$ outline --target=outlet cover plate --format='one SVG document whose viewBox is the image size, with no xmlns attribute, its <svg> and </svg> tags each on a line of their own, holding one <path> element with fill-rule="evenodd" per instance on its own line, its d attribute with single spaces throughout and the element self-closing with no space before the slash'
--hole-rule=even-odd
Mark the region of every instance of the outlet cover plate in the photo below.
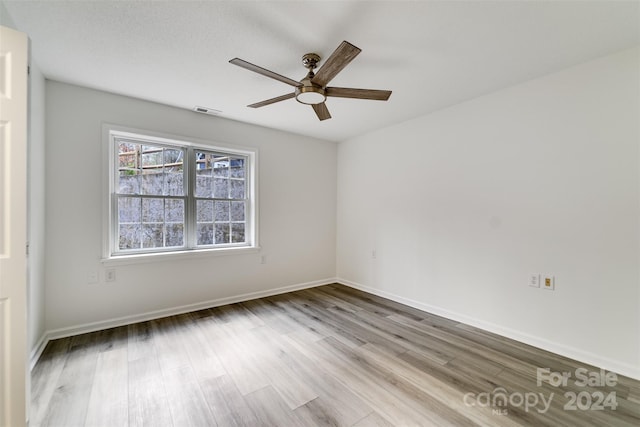
<svg viewBox="0 0 640 427">
<path fill-rule="evenodd" d="M 542 275 L 541 286 L 543 288 L 549 290 L 555 290 L 555 276 L 546 274 Z"/>
<path fill-rule="evenodd" d="M 529 286 L 532 287 L 539 288 L 540 286 L 540 275 L 538 274 L 530 274 L 529 277 Z"/>
</svg>

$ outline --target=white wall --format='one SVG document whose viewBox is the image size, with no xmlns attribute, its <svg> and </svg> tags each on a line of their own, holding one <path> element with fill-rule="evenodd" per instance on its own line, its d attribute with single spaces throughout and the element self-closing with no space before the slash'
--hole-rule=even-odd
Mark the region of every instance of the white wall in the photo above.
<svg viewBox="0 0 640 427">
<path fill-rule="evenodd" d="M 47 80 L 46 104 L 47 120 L 46 216 L 47 238 L 46 260 L 46 317 L 48 330 L 72 329 L 95 321 L 104 326 L 109 320 L 242 295 L 312 282 L 325 282 L 335 277 L 336 144 L 236 122 L 130 98 Z M 101 262 L 103 207 L 102 192 L 102 126 L 103 122 L 228 144 L 256 147 L 259 151 L 260 242 L 262 253 L 209 257 L 117 266 L 115 283 L 104 283 L 105 270 Z M 88 273 L 99 271 L 100 284 L 88 285 Z M 267 264 L 260 264 L 260 255 L 266 255 Z"/>
<path fill-rule="evenodd" d="M 337 276 L 344 282 L 591 363 L 640 378 L 640 287 L 639 76 L 639 54 L 636 48 L 590 62 L 342 143 L 338 147 L 338 215 Z M 556 291 L 527 287 L 529 273 L 550 273 L 556 275 Z M 377 259 L 372 259 L 371 250 L 377 250 Z"/>
</svg>

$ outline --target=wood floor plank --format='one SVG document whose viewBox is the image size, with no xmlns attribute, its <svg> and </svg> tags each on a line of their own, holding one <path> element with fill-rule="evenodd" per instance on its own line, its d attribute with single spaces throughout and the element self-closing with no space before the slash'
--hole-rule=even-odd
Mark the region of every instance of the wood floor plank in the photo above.
<svg viewBox="0 0 640 427">
<path fill-rule="evenodd" d="M 127 326 L 127 330 L 128 338 L 127 336 L 128 359 L 130 361 L 151 356 L 152 354 L 155 358 L 155 347 L 153 341 L 153 332 L 151 322 L 143 322 L 132 324 Z"/>
<path fill-rule="evenodd" d="M 431 420 L 437 425 L 471 426 L 483 423 L 490 418 L 488 410 L 467 412 L 462 398 L 462 394 L 449 384 L 419 370 L 397 358 L 393 358 L 373 345 L 368 344 L 355 350 L 359 363 L 368 367 L 372 370 L 379 372 L 379 376 L 392 385 L 391 389 L 400 395 L 404 396 L 404 400 L 427 419 Z M 497 426 L 515 425 L 508 423 L 498 422 L 491 420 Z M 389 360 L 395 360 L 390 365 Z"/>
<path fill-rule="evenodd" d="M 242 306 L 255 315 L 266 325 L 275 330 L 281 333 L 291 333 L 300 330 L 300 326 L 284 313 L 274 304 L 270 303 L 268 299 L 262 300 L 254 300 L 241 303 Z"/>
<path fill-rule="evenodd" d="M 182 366 L 171 370 L 163 371 L 163 379 L 172 420 L 175 427 L 202 427 L 217 426 L 215 419 L 205 399 L 199 384 L 190 366 Z"/>
<path fill-rule="evenodd" d="M 203 394 L 216 421 L 219 426 L 241 427 L 258 425 L 259 421 L 252 409 L 248 406 L 244 398 L 240 393 L 232 379 L 227 375 L 217 377 L 201 379 L 200 384 Z"/>
<path fill-rule="evenodd" d="M 174 426 L 169 408 L 168 399 L 161 379 L 159 380 L 150 380 L 133 382 L 129 384 L 129 426 L 137 427 Z"/>
<path fill-rule="evenodd" d="M 342 299 L 352 304 L 365 309 L 371 313 L 386 316 L 394 314 L 406 317 L 418 321 L 422 320 L 428 314 L 419 310 L 399 303 L 370 294 L 364 293 L 348 287 L 338 285 L 334 286 L 320 287 L 319 290 L 328 292 L 340 299 Z"/>
<path fill-rule="evenodd" d="M 362 311 L 355 313 L 350 313 L 336 307 L 328 310 L 335 314 L 339 319 L 348 320 L 390 341 L 397 343 L 403 350 L 401 353 L 405 351 L 413 350 L 429 356 L 438 363 L 442 364 L 446 363 L 455 357 L 453 350 L 442 346 L 439 348 L 433 345 L 433 339 L 429 335 L 388 322 L 386 317 L 381 316 Z M 366 341 L 371 344 L 376 344 L 374 341 L 368 340 Z"/>
<path fill-rule="evenodd" d="M 34 367 L 32 372 L 30 426 L 39 426 L 42 424 L 59 379 L 66 362 L 70 343 L 70 339 L 59 339 L 50 342 L 46 347 L 38 362 Z"/>
<path fill-rule="evenodd" d="M 299 326 L 299 330 L 295 332 L 291 332 L 291 334 L 304 335 L 311 341 L 317 341 L 333 335 L 333 331 L 323 324 L 321 320 L 308 315 L 301 307 L 302 302 L 301 298 L 289 299 L 289 295 L 282 295 L 278 300 L 271 299 L 269 302 L 276 310 L 280 310 L 285 316 L 289 318 Z M 361 345 L 361 342 L 355 342 L 349 341 L 350 345 Z"/>
<path fill-rule="evenodd" d="M 169 371 L 189 365 L 190 361 L 185 348 L 182 344 L 182 338 L 174 325 L 178 322 L 174 317 L 169 317 L 151 321 L 153 336 L 153 343 L 156 351 L 156 355 L 162 371 Z"/>
<path fill-rule="evenodd" d="M 255 338 L 256 342 L 260 342 L 266 353 L 262 355 L 262 368 L 269 380 L 270 385 L 279 393 L 282 399 L 289 407 L 292 410 L 318 397 L 316 392 L 306 385 L 305 381 L 293 370 L 290 364 L 285 363 L 285 359 L 278 356 L 281 350 L 275 343 L 279 338 L 279 334 L 273 331 L 268 326 L 264 326 L 251 331 Z"/>
<path fill-rule="evenodd" d="M 316 418 L 321 414 L 330 411 L 330 417 L 326 415 L 322 417 L 322 420 L 332 419 L 337 425 L 351 425 L 373 411 L 372 407 L 368 405 L 352 391 L 337 379 L 312 363 L 312 361 L 299 351 L 289 342 L 282 339 L 274 340 L 280 351 L 280 356 L 289 368 L 313 390 L 318 394 L 318 398 L 311 401 L 309 417 Z M 307 404 L 296 409 L 297 412 L 308 412 L 304 408 Z"/>
<path fill-rule="evenodd" d="M 337 316 L 335 310 L 333 313 L 328 309 L 322 309 L 313 304 L 305 303 L 304 308 L 305 312 L 317 319 L 330 328 L 334 333 L 355 343 L 362 345 L 366 343 L 374 343 L 391 354 L 399 354 L 407 350 L 399 344 L 362 326 L 345 316 L 341 317 Z M 313 299 L 308 300 L 313 303 Z"/>
<path fill-rule="evenodd" d="M 304 426 L 304 420 L 291 410 L 285 402 L 281 399 L 279 394 L 270 386 L 254 391 L 245 396 L 246 401 L 256 415 L 259 421 L 259 425 L 272 427 L 287 426 Z"/>
<path fill-rule="evenodd" d="M 377 413 L 378 412 L 373 412 L 360 420 L 353 425 L 353 427 L 393 427 L 393 425 L 384 418 Z"/>
<path fill-rule="evenodd" d="M 98 355 L 98 351 L 95 334 L 84 334 L 71 338 L 68 353 L 65 364 L 56 384 L 55 390 L 49 402 L 46 414 L 41 425 L 56 427 L 63 426 L 67 427 L 84 426 L 90 394 L 94 378 Z"/>
<path fill-rule="evenodd" d="M 184 346 L 195 375 L 198 378 L 218 377 L 227 373 L 220 360 L 217 349 L 219 345 L 218 340 L 212 340 L 208 338 L 204 330 L 198 325 L 198 320 L 187 314 L 182 316 L 185 318 L 185 333 L 181 334 L 182 341 L 181 342 Z"/>
<path fill-rule="evenodd" d="M 120 327 L 116 327 L 95 332 L 96 338 L 96 342 L 98 346 L 98 352 L 105 352 L 128 347 L 128 326 L 122 326 Z"/>
<path fill-rule="evenodd" d="M 173 426 L 173 422 L 161 369 L 159 364 L 154 354 L 146 358 L 139 358 L 129 362 L 128 400 L 129 404 L 129 426 L 136 427 Z"/>
<path fill-rule="evenodd" d="M 96 371 L 91 389 L 86 418 L 84 425 L 88 427 L 101 427 L 106 425 L 114 427 L 127 427 L 129 419 L 128 407 L 128 361 L 127 348 L 120 345 L 108 346 L 112 350 L 99 353 L 96 366 Z"/>
<path fill-rule="evenodd" d="M 395 316 L 389 316 L 389 319 L 400 322 L 410 328 L 428 332 L 434 340 L 434 345 L 449 345 L 454 347 L 458 353 L 469 353 L 481 358 L 492 360 L 504 367 L 508 367 L 525 373 L 529 373 L 539 365 L 528 362 L 522 361 L 510 354 L 506 354 L 492 348 L 476 338 L 466 334 L 462 335 L 463 331 L 459 333 L 455 329 L 443 328 L 438 325 L 432 325 L 423 321 L 417 322 L 407 319 L 401 319 Z"/>
<path fill-rule="evenodd" d="M 212 318 L 217 322 L 226 324 L 228 328 L 240 330 L 247 330 L 256 327 L 263 326 L 264 322 L 257 316 L 247 309 L 242 304 L 238 303 L 236 304 L 226 305 L 213 308 L 210 310 L 213 314 Z"/>
<path fill-rule="evenodd" d="M 560 372 L 580 370 L 599 372 L 598 368 L 376 296 L 336 284 L 244 302 L 51 341 L 32 372 L 32 404 L 30 425 L 63 427 L 88 426 L 160 426 L 164 427 L 207 426 L 477 426 L 623 426 L 640 426 L 640 381 L 619 375 L 615 385 L 582 387 L 573 381 L 557 387 L 548 383 L 537 384 L 537 368 Z M 586 393 L 592 398 L 599 392 L 615 395 L 617 408 L 566 410 L 571 394 Z M 540 395 L 548 400 L 548 407 L 537 406 L 529 408 L 509 399 L 503 406 L 496 393 L 509 397 Z"/>
<path fill-rule="evenodd" d="M 232 325 L 229 330 L 227 325 L 221 324 L 216 327 L 227 331 L 226 338 L 219 341 L 219 355 L 226 372 L 234 381 L 241 394 L 245 395 L 257 390 L 262 389 L 270 385 L 270 380 L 265 371 L 263 359 L 266 355 L 264 350 L 256 340 L 249 330 L 234 330 Z"/>
<path fill-rule="evenodd" d="M 334 323 L 325 323 L 326 316 L 323 312 L 315 311 L 313 309 L 312 301 L 305 298 L 303 299 L 299 298 L 277 303 L 278 306 L 287 305 L 289 315 L 306 328 L 310 332 L 320 334 L 323 339 L 327 337 L 333 337 L 349 346 L 354 347 L 362 345 L 367 342 L 357 337 L 346 328 Z"/>
<path fill-rule="evenodd" d="M 353 353 L 355 350 L 330 337 L 312 345 L 290 341 L 295 346 L 318 366 L 350 388 L 355 394 L 369 405 L 378 409 L 379 413 L 385 417 L 389 423 L 400 425 L 419 425 L 427 420 L 431 426 L 436 421 L 426 419 L 420 412 L 408 404 L 406 400 L 392 389 L 392 385 L 366 366 L 361 365 L 357 355 Z"/>
</svg>

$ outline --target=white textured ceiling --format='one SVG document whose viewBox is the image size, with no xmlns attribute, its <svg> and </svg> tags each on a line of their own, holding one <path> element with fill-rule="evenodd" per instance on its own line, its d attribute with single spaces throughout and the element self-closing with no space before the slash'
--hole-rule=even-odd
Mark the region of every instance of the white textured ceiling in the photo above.
<svg viewBox="0 0 640 427">
<path fill-rule="evenodd" d="M 34 60 L 48 78 L 190 109 L 197 105 L 220 110 L 223 117 L 335 141 L 339 141 L 424 114 L 588 60 L 640 44 L 639 2 L 587 1 L 294 1 L 3 1 L 14 23 L 31 37 Z M 343 39 L 361 48 L 363 52 L 334 79 L 329 85 L 393 90 L 389 102 L 331 98 L 326 101 L 333 118 L 320 123 L 312 109 L 292 99 L 258 109 L 248 109 L 245 105 L 291 92 L 292 87 L 227 63 L 235 56 L 299 81 L 306 73 L 299 60 L 304 53 L 313 52 L 327 58 Z"/>
</svg>

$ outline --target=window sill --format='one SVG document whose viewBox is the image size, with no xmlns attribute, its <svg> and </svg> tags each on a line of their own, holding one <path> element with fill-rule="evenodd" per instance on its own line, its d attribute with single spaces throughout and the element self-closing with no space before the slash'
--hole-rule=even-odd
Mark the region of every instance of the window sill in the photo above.
<svg viewBox="0 0 640 427">
<path fill-rule="evenodd" d="M 126 265 L 170 261 L 187 259 L 202 258 L 221 256 L 238 255 L 252 254 L 260 252 L 260 247 L 237 247 L 235 248 L 202 249 L 179 251 L 155 253 L 149 253 L 113 256 L 108 258 L 103 258 L 101 261 L 105 267 Z"/>
</svg>

